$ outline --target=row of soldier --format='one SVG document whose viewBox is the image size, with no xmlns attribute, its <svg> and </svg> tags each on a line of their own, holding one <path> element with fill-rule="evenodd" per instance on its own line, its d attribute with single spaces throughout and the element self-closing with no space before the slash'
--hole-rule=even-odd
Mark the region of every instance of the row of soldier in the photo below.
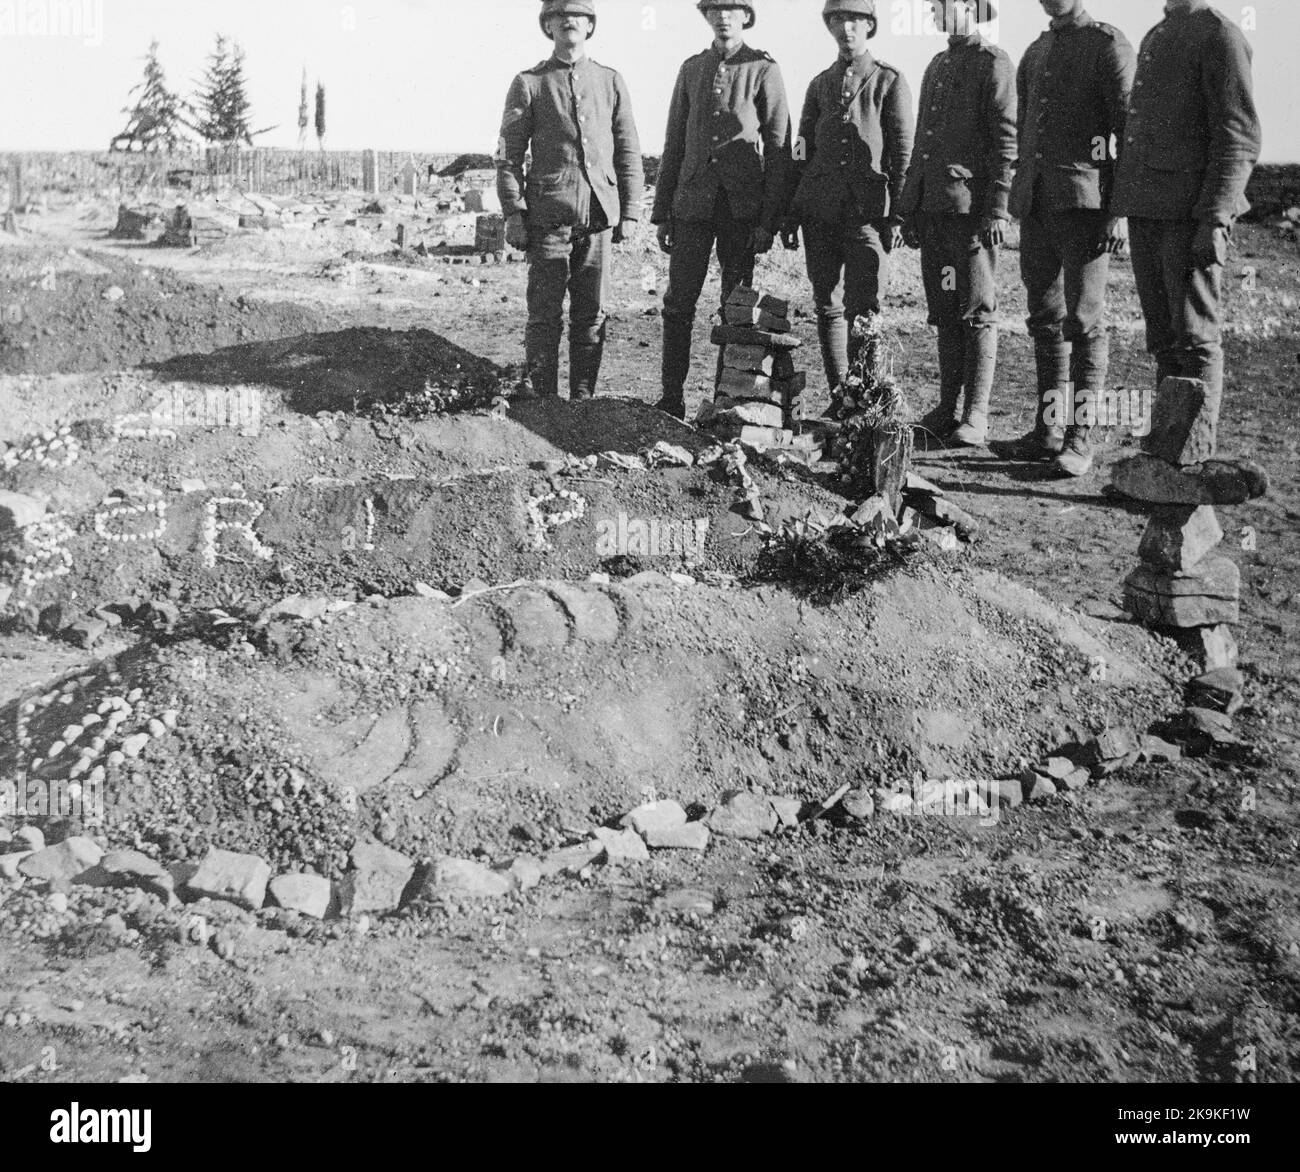
<svg viewBox="0 0 1300 1172">
<path fill-rule="evenodd" d="M 811 83 L 795 133 L 778 63 L 744 41 L 758 19 L 753 0 L 698 0 L 714 37 L 708 49 L 684 62 L 675 84 L 652 214 L 660 247 L 671 258 L 663 310 L 662 409 L 683 419 L 696 309 L 716 250 L 725 302 L 779 237 L 786 248 L 804 247 L 833 414 L 851 357 L 849 322 L 880 311 L 892 251 L 919 247 L 930 323 L 938 330 L 939 399 L 919 423 L 931 445 L 980 446 L 986 444 L 998 349 L 997 260 L 1010 220 L 1021 221 L 1020 259 L 1037 366 L 1038 408 L 1032 433 L 997 449 L 1010 458 L 1053 460 L 1063 475 L 1082 476 L 1093 467 L 1093 433 L 1109 367 L 1106 298 L 1110 258 L 1129 248 L 1158 381 L 1174 374 L 1222 387 L 1221 282 L 1229 242 L 1260 147 L 1248 42 L 1237 26 L 1203 0 L 1167 0 L 1164 16 L 1135 52 L 1121 31 L 1089 17 L 1081 0 L 1038 0 L 1050 23 L 1018 66 L 979 30 L 998 15 L 991 0 L 928 0 L 949 44 L 926 69 L 916 109 L 905 76 L 869 52 L 880 27 L 874 0 L 826 0 L 821 18 L 839 48 L 836 62 Z M 616 71 L 590 61 L 585 46 L 598 27 L 594 0 L 543 0 L 540 26 L 555 46 L 551 57 L 513 80 L 496 157 L 510 245 L 529 253 L 526 365 L 536 393 L 557 395 L 563 299 L 570 298 L 570 394 L 576 400 L 594 396 L 604 345 L 610 250 L 630 232 L 641 213 L 644 181 L 641 150 L 626 83 Z M 1074 408 L 1062 420 L 1058 408 L 1064 387 Z"/>
</svg>

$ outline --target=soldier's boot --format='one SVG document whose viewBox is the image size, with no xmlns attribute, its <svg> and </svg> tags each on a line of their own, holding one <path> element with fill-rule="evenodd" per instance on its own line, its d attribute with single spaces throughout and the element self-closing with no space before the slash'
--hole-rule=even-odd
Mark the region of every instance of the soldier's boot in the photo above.
<svg viewBox="0 0 1300 1172">
<path fill-rule="evenodd" d="M 1037 377 L 1037 411 L 1034 428 L 1020 438 L 997 446 L 997 455 L 1010 460 L 1032 461 L 1055 458 L 1064 449 L 1067 419 L 1069 408 L 1070 351 L 1068 343 L 1059 338 L 1035 338 L 1035 354 Z"/>
<path fill-rule="evenodd" d="M 830 404 L 825 417 L 832 419 L 839 418 L 842 408 L 843 386 L 848 370 L 848 353 L 849 333 L 847 321 L 841 316 L 837 318 L 818 318 L 818 333 L 825 373 L 830 391 Z"/>
<path fill-rule="evenodd" d="M 570 402 L 588 401 L 594 398 L 603 358 L 604 342 L 579 342 L 570 340 Z"/>
<path fill-rule="evenodd" d="M 965 370 L 965 404 L 962 422 L 951 435 L 950 442 L 953 446 L 972 447 L 983 446 L 987 441 L 989 430 L 989 410 L 998 352 L 998 331 L 996 326 L 976 326 L 970 328 L 966 341 Z"/>
<path fill-rule="evenodd" d="M 546 324 L 530 323 L 526 329 L 525 352 L 527 375 L 535 395 L 553 398 L 558 396 L 559 354 L 562 329 Z"/>
<path fill-rule="evenodd" d="M 915 423 L 917 448 L 944 448 L 959 423 L 958 413 L 965 374 L 966 333 L 963 326 L 940 326 L 938 336 L 938 351 L 940 375 L 940 402 Z"/>
<path fill-rule="evenodd" d="M 662 396 L 655 407 L 680 420 L 686 420 L 684 386 L 689 373 L 693 322 L 679 320 L 665 316 L 663 320 Z"/>
<path fill-rule="evenodd" d="M 1078 478 L 1086 475 L 1093 469 L 1095 454 L 1093 439 L 1097 418 L 1097 410 L 1101 395 L 1094 389 L 1077 390 L 1075 395 L 1073 421 L 1066 431 L 1064 447 L 1055 462 L 1056 469 L 1063 475 Z"/>
</svg>

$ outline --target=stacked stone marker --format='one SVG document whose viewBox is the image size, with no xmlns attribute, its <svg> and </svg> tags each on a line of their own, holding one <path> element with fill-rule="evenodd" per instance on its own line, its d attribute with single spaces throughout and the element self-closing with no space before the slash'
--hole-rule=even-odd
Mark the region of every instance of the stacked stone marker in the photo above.
<svg viewBox="0 0 1300 1172">
<path fill-rule="evenodd" d="M 720 435 L 759 447 L 794 447 L 796 440 L 794 430 L 807 375 L 795 371 L 793 353 L 802 343 L 790 332 L 789 303 L 742 286 L 732 292 L 724 309 L 724 324 L 714 329 L 711 341 L 722 349 L 720 373 L 711 412 L 705 412 L 709 427 Z"/>
<path fill-rule="evenodd" d="M 1142 563 L 1124 582 L 1124 601 L 1127 612 L 1148 625 L 1184 631 L 1207 671 L 1236 666 L 1237 645 L 1230 628 L 1240 623 L 1240 568 L 1229 558 L 1213 555 L 1225 536 L 1212 505 L 1242 503 L 1267 492 L 1267 479 L 1256 465 L 1215 462 L 1219 400 L 1200 379 L 1168 378 L 1161 384 L 1155 405 L 1151 432 L 1143 442 L 1144 455 L 1117 464 L 1113 483 L 1124 495 L 1157 505 L 1138 551 Z"/>
</svg>

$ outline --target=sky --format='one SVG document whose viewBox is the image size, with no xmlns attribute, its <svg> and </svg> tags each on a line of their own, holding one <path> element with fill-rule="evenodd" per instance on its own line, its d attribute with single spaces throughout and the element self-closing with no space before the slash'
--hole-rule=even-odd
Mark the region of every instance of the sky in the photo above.
<svg viewBox="0 0 1300 1172">
<path fill-rule="evenodd" d="M 279 126 L 257 141 L 266 146 L 295 146 L 302 69 L 328 89 L 328 148 L 492 153 L 506 93 L 513 75 L 547 57 L 550 48 L 538 25 L 539 0 L 172 0 L 0 0 L 0 150 L 103 149 L 124 126 L 129 91 L 140 79 L 144 54 L 155 37 L 172 88 L 192 94 L 216 35 L 222 32 L 243 45 L 255 128 Z M 628 83 L 645 152 L 659 153 L 672 83 L 682 60 L 706 47 L 711 35 L 693 0 L 597 0 L 599 23 L 590 56 L 622 72 Z M 1219 4 L 1218 8 L 1240 24 L 1253 47 L 1257 101 L 1264 125 L 1264 161 L 1300 163 L 1300 79 L 1297 75 L 1300 7 L 1294 0 L 1260 0 L 1253 5 Z M 822 0 L 757 0 L 760 20 L 747 39 L 779 61 L 796 115 L 810 79 L 834 59 L 836 48 L 821 20 Z M 945 43 L 926 21 L 926 0 L 877 0 L 882 25 L 871 51 L 904 72 L 916 92 L 926 63 Z M 1016 59 L 1047 25 L 1038 0 L 1003 0 L 995 38 Z M 1090 0 L 1091 15 L 1119 26 L 1135 46 L 1162 15 L 1162 0 Z"/>
</svg>

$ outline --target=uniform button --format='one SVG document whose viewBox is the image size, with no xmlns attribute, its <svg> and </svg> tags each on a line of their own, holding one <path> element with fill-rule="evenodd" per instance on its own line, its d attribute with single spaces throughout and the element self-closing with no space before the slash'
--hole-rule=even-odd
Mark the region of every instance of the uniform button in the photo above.
<svg viewBox="0 0 1300 1172">
<path fill-rule="evenodd" d="M 923 154 L 922 159 L 923 157 L 923 161 L 927 161 L 931 158 L 929 154 Z"/>
<path fill-rule="evenodd" d="M 1127 144 L 1132 144 L 1135 142 L 1135 138 L 1132 136 L 1128 136 L 1126 140 Z"/>
<path fill-rule="evenodd" d="M 931 137 L 935 134 L 933 130 L 928 130 L 927 133 L 927 137 Z"/>
</svg>

